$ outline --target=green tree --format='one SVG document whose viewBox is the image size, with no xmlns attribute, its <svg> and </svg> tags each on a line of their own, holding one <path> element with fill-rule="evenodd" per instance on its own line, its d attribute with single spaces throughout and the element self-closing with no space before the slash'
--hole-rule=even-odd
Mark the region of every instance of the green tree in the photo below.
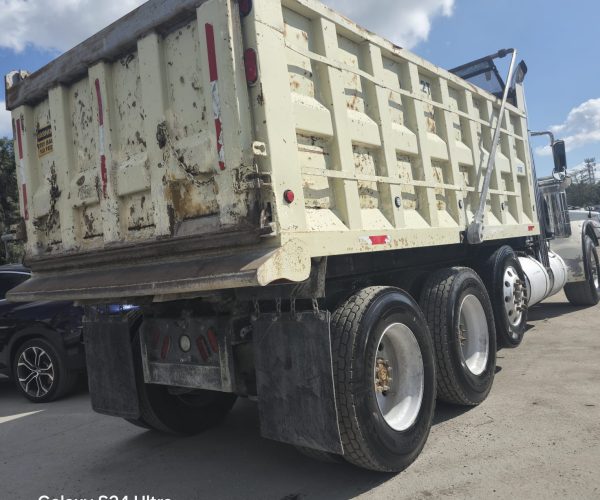
<svg viewBox="0 0 600 500">
<path fill-rule="evenodd" d="M 569 206 L 570 205 L 584 208 L 591 206 L 600 205 L 600 184 L 591 184 L 582 182 L 580 183 L 574 183 L 566 189 Z"/>
<path fill-rule="evenodd" d="M 19 199 L 13 141 L 6 138 L 0 138 L 0 235 L 8 232 L 11 225 L 16 224 L 20 218 L 19 209 Z M 13 262 L 21 261 L 22 248 L 18 245 L 11 245 L 11 249 L 9 260 Z M 5 258 L 4 245 L 0 245 L 0 264 L 5 263 Z"/>
</svg>

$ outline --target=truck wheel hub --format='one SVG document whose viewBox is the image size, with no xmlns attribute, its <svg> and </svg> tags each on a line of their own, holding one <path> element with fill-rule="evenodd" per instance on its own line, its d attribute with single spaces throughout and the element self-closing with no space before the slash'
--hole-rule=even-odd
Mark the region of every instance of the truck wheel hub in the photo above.
<svg viewBox="0 0 600 500">
<path fill-rule="evenodd" d="M 510 265 L 505 271 L 503 281 L 503 288 L 504 306 L 509 323 L 513 326 L 519 325 L 522 319 L 526 306 L 526 290 L 524 284 L 521 280 L 515 268 Z"/>
<path fill-rule="evenodd" d="M 425 382 L 423 360 L 419 344 L 415 335 L 409 327 L 400 323 L 392 323 L 384 331 L 378 344 L 378 349 L 373 361 L 374 379 L 374 390 L 378 408 L 386 423 L 393 429 L 397 431 L 404 431 L 411 427 L 416 421 L 422 406 Z"/>
</svg>

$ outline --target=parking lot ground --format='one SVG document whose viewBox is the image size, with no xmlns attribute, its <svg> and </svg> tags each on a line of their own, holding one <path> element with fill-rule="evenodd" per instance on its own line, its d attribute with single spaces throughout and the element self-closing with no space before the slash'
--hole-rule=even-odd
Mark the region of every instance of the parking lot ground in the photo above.
<svg viewBox="0 0 600 500">
<path fill-rule="evenodd" d="M 259 438 L 257 407 L 249 401 L 239 401 L 223 426 L 193 438 L 177 438 L 154 434 L 122 421 L 92 413 L 85 391 L 51 405 L 34 405 L 21 398 L 6 380 L 0 380 L 0 499 L 37 499 L 41 496 L 96 499 L 101 495 L 151 496 L 176 500 L 201 499 L 337 499 L 358 497 L 384 499 L 417 498 L 600 498 L 600 307 L 579 310 L 568 305 L 562 294 L 530 311 L 530 328 L 520 349 L 498 352 L 498 370 L 491 395 L 480 407 L 467 409 L 438 404 L 434 427 L 421 457 L 405 472 L 393 475 L 368 472 L 344 464 L 332 465 L 311 461 L 287 446 Z"/>
</svg>

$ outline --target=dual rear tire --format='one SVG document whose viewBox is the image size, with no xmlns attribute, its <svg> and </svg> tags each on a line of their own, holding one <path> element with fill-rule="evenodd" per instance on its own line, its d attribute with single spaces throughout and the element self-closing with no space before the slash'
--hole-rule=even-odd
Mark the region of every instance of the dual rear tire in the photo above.
<svg viewBox="0 0 600 500">
<path fill-rule="evenodd" d="M 390 287 L 371 287 L 364 289 L 347 300 L 336 310 L 332 318 L 333 365 L 339 423 L 345 460 L 360 467 L 373 470 L 391 472 L 404 470 L 418 457 L 428 437 L 434 413 L 436 388 L 433 346 L 425 319 L 417 303 L 406 293 L 399 289 Z"/>
<path fill-rule="evenodd" d="M 451 403 L 471 406 L 479 404 L 487 397 L 493 382 L 496 364 L 496 342 L 493 312 L 486 288 L 474 270 L 464 268 L 450 268 L 435 273 L 428 279 L 421 296 L 420 307 L 405 291 L 390 287 L 369 287 L 352 296 L 337 309 L 332 318 L 333 363 L 339 424 L 345 460 L 360 467 L 379 471 L 394 472 L 403 470 L 417 458 L 426 442 L 432 424 L 436 397 Z"/>
<path fill-rule="evenodd" d="M 431 275 L 423 287 L 420 303 L 425 315 L 434 340 L 437 375 L 438 398 L 446 402 L 460 405 L 475 406 L 482 402 L 490 392 L 495 374 L 496 362 L 496 335 L 492 306 L 486 288 L 475 271 L 467 268 L 456 267 L 441 270 Z"/>
</svg>

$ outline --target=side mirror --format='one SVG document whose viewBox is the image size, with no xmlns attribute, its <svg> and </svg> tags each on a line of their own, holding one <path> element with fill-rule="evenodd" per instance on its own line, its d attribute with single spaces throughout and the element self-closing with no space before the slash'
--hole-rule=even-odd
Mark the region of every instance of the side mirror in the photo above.
<svg viewBox="0 0 600 500">
<path fill-rule="evenodd" d="M 518 84 L 522 84 L 528 71 L 528 68 L 525 62 L 525 61 L 522 60 L 519 64 L 515 75 L 515 83 Z"/>
<path fill-rule="evenodd" d="M 558 140 L 552 143 L 552 148 L 554 161 L 554 165 L 553 176 L 556 180 L 562 181 L 566 177 L 567 165 L 566 151 L 565 142 L 562 140 Z"/>
</svg>

